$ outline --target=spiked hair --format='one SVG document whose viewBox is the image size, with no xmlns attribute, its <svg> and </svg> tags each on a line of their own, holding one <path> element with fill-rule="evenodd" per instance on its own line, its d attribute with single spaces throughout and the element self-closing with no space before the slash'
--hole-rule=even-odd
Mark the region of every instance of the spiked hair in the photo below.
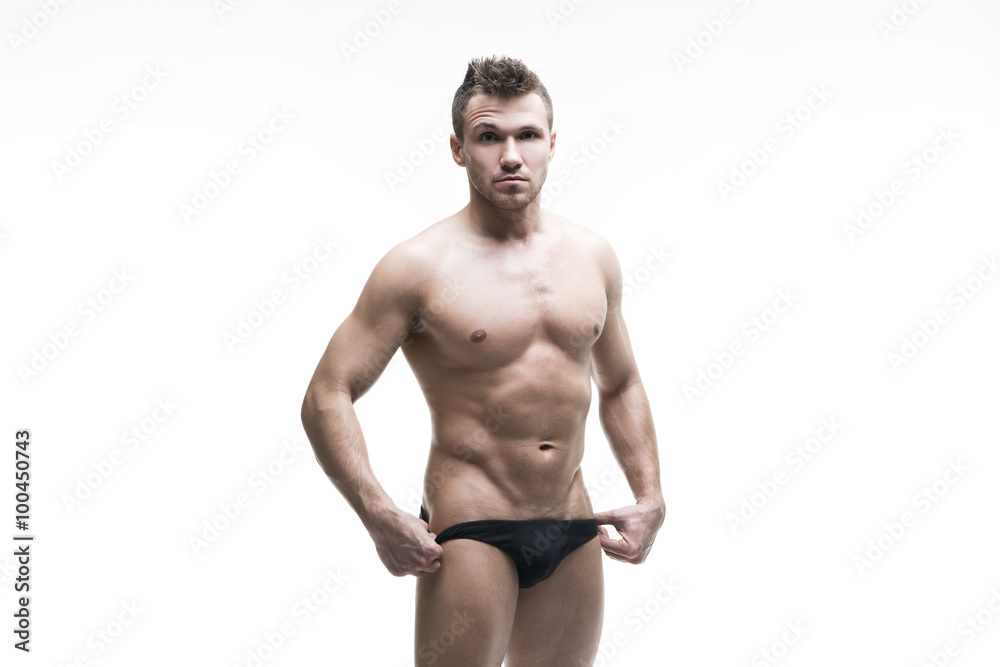
<svg viewBox="0 0 1000 667">
<path fill-rule="evenodd" d="M 469 63 L 465 78 L 455 94 L 452 106 L 452 115 L 453 129 L 460 140 L 464 140 L 463 133 L 464 113 L 471 98 L 477 94 L 482 94 L 508 100 L 532 93 L 537 93 L 541 98 L 546 109 L 549 128 L 551 132 L 553 121 L 552 103 L 549 94 L 537 75 L 527 68 L 521 60 L 509 58 L 492 56 L 492 57 L 472 59 Z"/>
</svg>

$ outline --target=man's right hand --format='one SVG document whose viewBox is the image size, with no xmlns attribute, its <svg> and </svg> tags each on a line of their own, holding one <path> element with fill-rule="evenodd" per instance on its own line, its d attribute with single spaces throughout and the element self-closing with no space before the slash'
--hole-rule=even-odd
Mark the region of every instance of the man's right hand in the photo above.
<svg viewBox="0 0 1000 667">
<path fill-rule="evenodd" d="M 436 534 L 428 532 L 428 524 L 421 519 L 405 512 L 397 510 L 368 529 L 375 544 L 378 555 L 389 572 L 396 577 L 410 575 L 419 576 L 425 572 L 435 572 L 441 567 L 440 558 L 443 552 L 442 547 L 434 541 Z"/>
</svg>

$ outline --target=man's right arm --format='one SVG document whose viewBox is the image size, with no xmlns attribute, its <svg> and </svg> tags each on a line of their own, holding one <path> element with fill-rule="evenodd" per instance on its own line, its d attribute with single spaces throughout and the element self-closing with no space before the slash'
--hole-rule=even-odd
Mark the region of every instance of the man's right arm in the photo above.
<svg viewBox="0 0 1000 667">
<path fill-rule="evenodd" d="M 324 472 L 358 515 L 374 540 L 380 557 L 393 575 L 415 574 L 421 571 L 435 571 L 441 564 L 432 562 L 440 555 L 440 548 L 428 533 L 426 523 L 400 510 L 377 481 L 371 468 L 366 445 L 353 404 L 374 384 L 408 333 L 412 316 L 420 309 L 420 269 L 412 255 L 402 244 L 392 249 L 379 261 L 365 285 L 355 307 L 333 335 L 310 381 L 302 405 L 302 422 L 318 461 Z"/>
</svg>

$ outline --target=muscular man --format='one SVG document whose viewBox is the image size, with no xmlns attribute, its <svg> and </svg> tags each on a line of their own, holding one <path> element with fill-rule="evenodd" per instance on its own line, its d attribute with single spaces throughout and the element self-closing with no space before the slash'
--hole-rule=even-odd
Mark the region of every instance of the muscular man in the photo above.
<svg viewBox="0 0 1000 667">
<path fill-rule="evenodd" d="M 643 563 L 665 516 L 654 427 L 621 312 L 621 269 L 612 247 L 599 234 L 541 209 L 539 197 L 555 147 L 551 100 L 537 76 L 516 59 L 473 59 L 453 102 L 452 158 L 468 172 L 469 205 L 392 248 L 375 266 L 352 312 L 335 332 L 306 391 L 301 418 L 321 467 L 362 520 L 390 574 L 417 576 L 415 654 L 417 665 L 484 667 L 546 665 L 592 665 L 598 649 L 603 617 L 602 549 L 612 560 Z M 353 404 L 370 388 L 399 347 L 421 386 L 433 420 L 420 519 L 398 508 L 375 479 Z M 636 505 L 594 514 L 581 473 L 586 418 L 591 404 L 591 379 L 598 391 L 601 424 L 636 499 Z M 622 538 L 615 540 L 600 525 L 613 525 Z"/>
</svg>

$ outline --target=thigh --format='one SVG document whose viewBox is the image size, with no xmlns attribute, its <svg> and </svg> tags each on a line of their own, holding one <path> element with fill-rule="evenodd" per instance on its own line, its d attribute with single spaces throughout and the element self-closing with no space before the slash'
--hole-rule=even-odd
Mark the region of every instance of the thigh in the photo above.
<svg viewBox="0 0 1000 667">
<path fill-rule="evenodd" d="M 506 650 L 517 602 L 517 573 L 511 558 L 495 547 L 475 540 L 457 539 L 442 543 L 441 569 L 434 573 L 424 573 L 418 577 L 416 588 L 415 663 L 419 666 L 450 667 L 455 666 L 500 667 Z"/>
<path fill-rule="evenodd" d="M 509 667 L 530 667 L 546 665 L 587 666 L 592 665 L 599 649 L 604 610 L 603 556 L 599 538 L 595 537 L 568 555 L 559 565 L 552 576 L 530 588 L 520 590 L 507 656 Z"/>
</svg>

